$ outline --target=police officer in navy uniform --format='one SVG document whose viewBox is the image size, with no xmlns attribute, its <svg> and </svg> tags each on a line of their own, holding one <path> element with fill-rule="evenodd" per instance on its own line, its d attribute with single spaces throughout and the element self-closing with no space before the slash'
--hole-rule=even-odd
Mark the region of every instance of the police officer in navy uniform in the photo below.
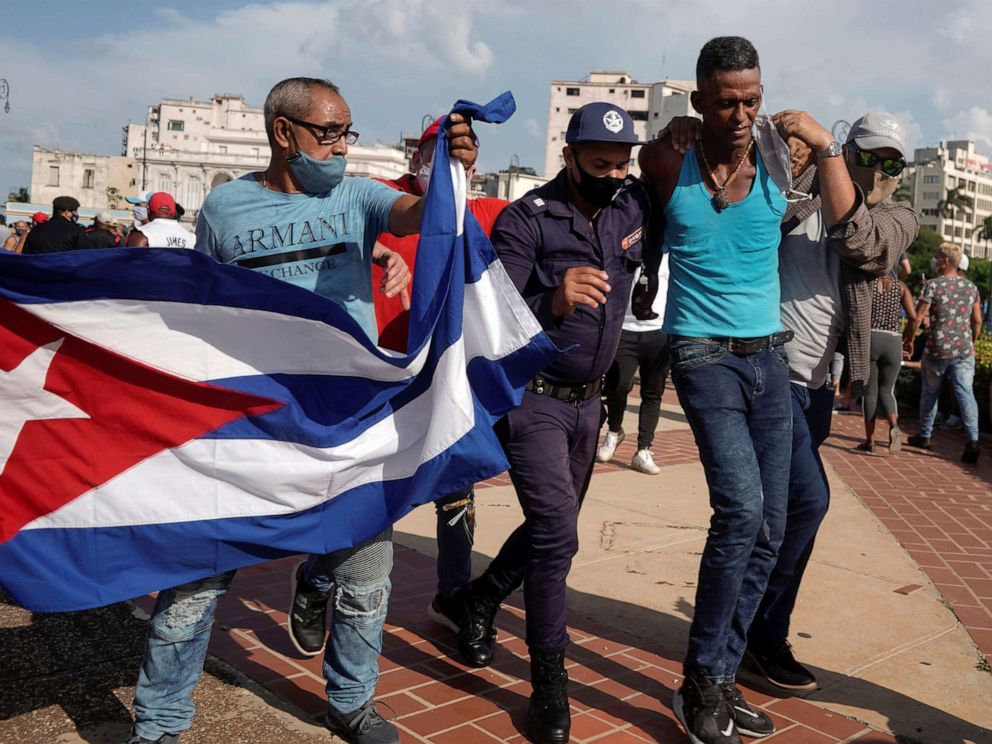
<svg viewBox="0 0 992 744">
<path fill-rule="evenodd" d="M 578 547 L 577 524 L 579 510 L 590 480 L 603 413 L 600 394 L 603 377 L 615 357 L 635 269 L 648 258 L 648 272 L 656 276 L 661 244 L 648 238 L 649 195 L 639 182 L 627 178 L 632 146 L 638 144 L 630 116 L 622 109 L 603 102 L 582 106 L 570 119 L 563 150 L 565 165 L 555 179 L 507 207 L 496 221 L 491 240 L 509 275 L 556 346 L 567 351 L 528 384 L 520 406 L 495 425 L 510 464 L 510 473 L 526 521 L 514 531 L 485 572 L 461 590 L 465 615 L 460 623 L 459 646 L 468 663 L 485 667 L 491 660 L 496 636 L 492 622 L 502 600 L 523 582 L 533 690 L 528 719 L 528 733 L 535 742 L 567 742 L 570 726 L 564 653 L 566 645 L 566 578 Z"/>
</svg>

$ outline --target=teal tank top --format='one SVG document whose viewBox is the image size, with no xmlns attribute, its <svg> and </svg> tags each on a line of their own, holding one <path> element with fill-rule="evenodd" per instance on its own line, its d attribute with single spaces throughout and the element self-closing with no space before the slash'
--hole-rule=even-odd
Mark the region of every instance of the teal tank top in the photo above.
<svg viewBox="0 0 992 744">
<path fill-rule="evenodd" d="M 670 334 L 697 337 L 727 337 L 748 338 L 768 335 L 780 330 L 780 289 L 778 269 L 778 248 L 781 237 L 780 226 L 787 202 L 769 175 L 760 155 L 756 156 L 756 177 L 748 197 L 718 212 L 712 203 L 712 195 L 706 189 L 693 147 L 685 154 L 677 185 L 665 210 L 666 221 L 664 250 L 670 253 L 670 277 L 663 329 Z"/>
</svg>

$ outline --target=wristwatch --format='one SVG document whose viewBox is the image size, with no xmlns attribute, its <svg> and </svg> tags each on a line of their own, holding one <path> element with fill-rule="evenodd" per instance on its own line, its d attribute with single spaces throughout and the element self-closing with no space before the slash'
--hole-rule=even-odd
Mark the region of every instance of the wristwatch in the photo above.
<svg viewBox="0 0 992 744">
<path fill-rule="evenodd" d="M 816 151 L 816 156 L 820 158 L 825 158 L 836 157 L 842 155 L 843 147 L 838 141 L 834 140 L 828 147 L 822 150 Z"/>
</svg>

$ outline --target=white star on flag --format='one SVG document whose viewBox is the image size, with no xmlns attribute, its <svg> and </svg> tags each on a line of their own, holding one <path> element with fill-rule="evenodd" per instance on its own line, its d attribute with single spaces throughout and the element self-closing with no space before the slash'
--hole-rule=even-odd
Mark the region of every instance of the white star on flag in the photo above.
<svg viewBox="0 0 992 744">
<path fill-rule="evenodd" d="M 43 388 L 45 383 L 50 365 L 65 338 L 39 347 L 10 372 L 0 371 L 0 451 L 0 475 L 4 470 L 15 445 L 26 421 L 79 418 L 90 418 L 87 414 L 65 399 Z"/>
</svg>

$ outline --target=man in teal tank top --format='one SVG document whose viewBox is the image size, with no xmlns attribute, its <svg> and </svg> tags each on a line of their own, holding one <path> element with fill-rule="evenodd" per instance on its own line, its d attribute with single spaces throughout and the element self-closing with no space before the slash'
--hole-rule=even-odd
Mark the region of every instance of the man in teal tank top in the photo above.
<svg viewBox="0 0 992 744">
<path fill-rule="evenodd" d="M 644 147 L 639 159 L 644 179 L 653 187 L 666 218 L 664 249 L 670 253 L 670 279 L 664 327 L 671 340 L 673 381 L 697 443 L 708 483 L 713 514 L 700 566 L 694 613 L 684 667 L 685 681 L 673 700 L 673 709 L 695 744 L 740 744 L 739 734 L 765 737 L 775 730 L 769 717 L 748 705 L 734 682 L 746 645 L 746 632 L 761 600 L 784 534 L 791 444 L 792 417 L 785 344 L 791 334 L 781 331 L 779 312 L 778 245 L 786 202 L 757 151 L 751 131 L 762 99 L 758 55 L 751 43 L 739 37 L 719 37 L 704 45 L 697 62 L 697 91 L 692 93 L 692 105 L 702 116 L 702 136 L 683 154 L 664 141 Z"/>
</svg>

